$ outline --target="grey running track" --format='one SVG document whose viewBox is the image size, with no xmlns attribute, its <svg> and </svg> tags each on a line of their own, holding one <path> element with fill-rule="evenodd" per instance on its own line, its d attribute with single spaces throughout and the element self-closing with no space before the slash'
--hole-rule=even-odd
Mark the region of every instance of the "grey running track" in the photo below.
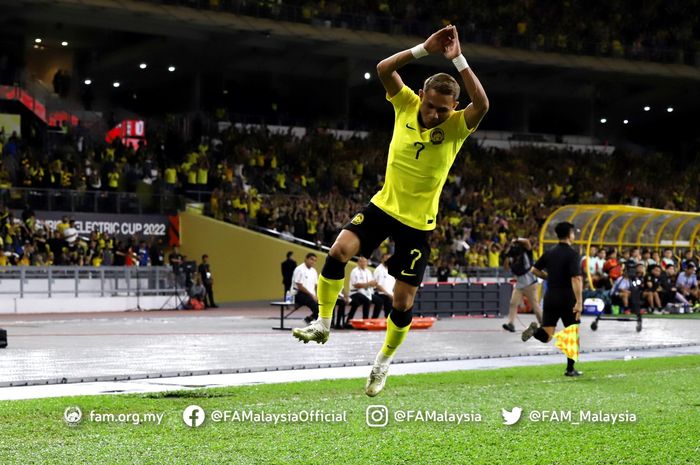
<svg viewBox="0 0 700 465">
<path fill-rule="evenodd" d="M 9 348 L 0 351 L 0 387 L 10 386 L 151 378 L 155 377 L 284 370 L 369 365 L 383 342 L 384 333 L 351 330 L 333 331 L 329 342 L 322 346 L 312 343 L 305 345 L 293 339 L 289 331 L 277 331 L 270 329 L 278 324 L 275 311 L 262 308 L 238 308 L 212 311 L 149 312 L 67 315 L 2 315 L 0 325 L 8 331 Z M 533 339 L 524 344 L 520 339 L 520 331 L 533 320 L 531 316 L 520 316 L 517 333 L 506 332 L 501 327 L 505 320 L 500 318 L 450 318 L 437 321 L 432 329 L 412 331 L 396 356 L 396 362 L 412 362 L 477 359 L 560 354 L 552 344 L 543 344 Z M 596 332 L 589 327 L 592 319 L 584 317 L 581 329 L 581 349 L 585 353 L 699 345 L 700 320 L 645 319 L 642 332 L 636 332 L 634 322 L 602 321 Z M 286 321 L 287 326 L 300 326 L 302 314 Z"/>
</svg>

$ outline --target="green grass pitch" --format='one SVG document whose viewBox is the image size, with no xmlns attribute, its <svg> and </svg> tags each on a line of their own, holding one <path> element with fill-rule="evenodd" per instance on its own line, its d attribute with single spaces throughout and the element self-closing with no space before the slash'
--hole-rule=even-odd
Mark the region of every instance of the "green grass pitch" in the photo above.
<svg viewBox="0 0 700 465">
<path fill-rule="evenodd" d="M 373 400 L 363 395 L 364 380 L 357 379 L 238 387 L 143 395 L 115 395 L 0 402 L 0 464 L 424 464 L 700 464 L 700 355 L 579 364 L 586 376 L 578 379 L 564 378 L 562 365 L 390 377 L 384 392 Z M 190 404 L 200 405 L 205 411 L 236 409 L 279 413 L 323 409 L 326 413 L 346 411 L 347 423 L 293 423 L 277 424 L 213 422 L 208 418 L 200 428 L 189 428 L 182 420 L 182 411 Z M 398 410 L 481 413 L 481 423 L 398 423 L 392 418 L 385 428 L 372 428 L 366 425 L 365 409 L 373 404 L 386 405 L 391 412 Z M 573 411 L 575 421 L 580 410 L 635 414 L 637 422 L 605 423 L 532 422 L 528 417 L 532 410 Z M 90 410 L 100 413 L 164 413 L 163 424 L 97 423 L 88 419 Z M 64 409 L 75 404 L 81 408 L 84 420 L 76 426 L 68 426 L 63 419 Z M 524 409 L 520 422 L 512 426 L 504 426 L 500 411 L 518 406 Z"/>
</svg>

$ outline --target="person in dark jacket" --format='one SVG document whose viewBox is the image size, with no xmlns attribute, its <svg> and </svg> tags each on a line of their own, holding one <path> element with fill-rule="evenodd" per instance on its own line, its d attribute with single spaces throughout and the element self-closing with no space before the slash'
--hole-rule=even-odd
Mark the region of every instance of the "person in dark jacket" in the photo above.
<svg viewBox="0 0 700 465">
<path fill-rule="evenodd" d="M 283 279 L 284 293 L 285 296 L 292 286 L 292 280 L 294 271 L 297 266 L 296 261 L 292 259 L 293 252 L 289 251 L 286 255 L 286 260 L 281 263 L 281 271 Z"/>
<path fill-rule="evenodd" d="M 208 255 L 202 255 L 202 263 L 199 265 L 198 270 L 203 284 L 206 290 L 206 295 L 205 304 L 207 308 L 218 308 L 218 305 L 214 302 L 213 287 L 213 279 L 212 274 L 210 270 L 210 266 L 208 262 Z"/>
</svg>

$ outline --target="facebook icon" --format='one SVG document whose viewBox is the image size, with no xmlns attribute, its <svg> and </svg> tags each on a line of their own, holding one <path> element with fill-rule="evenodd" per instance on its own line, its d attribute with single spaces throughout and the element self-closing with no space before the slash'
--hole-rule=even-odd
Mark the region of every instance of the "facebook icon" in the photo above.
<svg viewBox="0 0 700 465">
<path fill-rule="evenodd" d="M 198 427 L 202 425 L 205 419 L 205 412 L 200 406 L 196 405 L 190 405 L 184 410 L 182 418 L 185 424 L 190 427 Z"/>
</svg>

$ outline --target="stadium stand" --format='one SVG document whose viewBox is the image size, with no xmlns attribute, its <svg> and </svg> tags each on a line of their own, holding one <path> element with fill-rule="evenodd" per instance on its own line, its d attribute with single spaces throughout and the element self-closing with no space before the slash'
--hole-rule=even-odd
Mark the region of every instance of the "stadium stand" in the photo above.
<svg viewBox="0 0 700 465">
<path fill-rule="evenodd" d="M 306 23 L 322 27 L 346 28 L 407 35 L 428 35 L 436 24 L 464 24 L 463 40 L 498 47 L 512 47 L 541 51 L 550 51 L 569 54 L 603 56 L 640 60 L 697 64 L 699 50 L 697 24 L 700 7 L 696 2 L 666 2 L 659 0 L 648 2 L 639 7 L 620 1 L 606 2 L 593 8 L 584 2 L 563 2 L 556 5 L 540 0 L 491 2 L 484 0 L 470 1 L 466 9 L 463 2 L 453 0 L 441 2 L 440 9 L 424 2 L 395 0 L 366 1 L 270 1 L 248 2 L 213 0 L 186 1 L 169 0 L 164 3 L 223 11 L 278 20 Z"/>
<path fill-rule="evenodd" d="M 41 225 L 12 224 L 23 210 L 48 210 L 157 213 L 181 211 L 187 202 L 201 202 L 206 213 L 219 220 L 273 234 L 320 248 L 330 245 L 338 230 L 381 185 L 389 136 L 384 128 L 353 132 L 347 128 L 372 128 L 346 113 L 345 131 L 332 129 L 337 123 L 300 128 L 246 125 L 220 95 L 212 108 L 186 116 L 160 113 L 149 121 L 142 145 L 124 145 L 117 139 L 106 145 L 81 122 L 62 126 L 62 137 L 51 137 L 48 143 L 32 129 L 20 137 L 0 129 L 3 156 L 0 168 L 0 201 L 15 213 L 3 216 L 2 237 L 7 263 L 92 263 L 109 248 L 114 257 L 130 256 L 129 244 L 108 235 L 79 239 L 80 248 L 91 255 L 24 254 L 24 243 L 32 250 L 42 249 L 44 240 L 57 235 Z M 527 128 L 496 131 L 487 126 L 468 141 L 454 166 L 442 196 L 441 219 L 432 238 L 431 272 L 447 268 L 440 276 L 461 276 L 465 268 L 486 268 L 501 264 L 511 237 L 530 237 L 537 248 L 536 235 L 548 215 L 558 206 L 571 203 L 618 203 L 692 212 L 697 208 L 698 188 L 694 181 L 700 168 L 694 156 L 686 158 L 626 143 L 614 148 L 595 127 L 585 136 L 531 133 Z M 487 46 L 491 52 L 481 57 L 484 69 L 497 49 L 510 48 L 564 55 L 583 55 L 696 65 L 698 49 L 697 12 L 686 4 L 651 1 L 638 8 L 614 0 L 594 10 L 577 1 L 554 7 L 539 1 L 489 3 L 478 0 L 465 9 L 461 2 L 447 1 L 438 10 L 419 2 L 388 1 L 316 2 L 284 1 L 247 2 L 208 0 L 192 1 L 168 0 L 157 4 L 192 7 L 276 20 L 303 23 L 338 37 L 347 29 L 377 32 L 381 37 L 423 35 L 437 24 L 459 24 L 462 42 Z M 37 85 L 22 68 L 22 61 L 10 53 L 0 76 L 19 95 L 36 94 Z M 66 103 L 76 96 L 75 84 L 84 70 L 57 67 L 61 91 L 50 97 Z M 98 87 L 85 85 L 76 93 L 81 97 Z M 113 113 L 103 115 L 111 129 L 117 121 Z M 117 105 L 95 102 L 109 113 Z M 393 249 L 387 241 L 376 254 Z M 265 38 L 277 41 L 269 31 Z M 33 44 L 42 51 L 45 44 Z"/>
<path fill-rule="evenodd" d="M 2 197 L 8 197 L 12 186 L 27 188 L 72 189 L 76 191 L 137 192 L 147 195 L 174 193 L 207 201 L 206 212 L 217 219 L 243 226 L 285 233 L 283 237 L 302 239 L 318 246 L 330 245 L 339 228 L 349 220 L 348 212 L 357 211 L 381 184 L 385 155 L 378 147 L 387 146 L 387 134 L 375 133 L 341 137 L 321 128 L 300 136 L 258 128 L 233 125 L 219 133 L 215 131 L 194 142 L 174 137 L 170 130 L 153 134 L 154 143 L 146 147 L 128 147 L 117 141 L 107 146 L 81 147 L 71 144 L 50 155 L 36 151 L 16 137 L 3 138 Z M 691 212 L 697 207 L 698 185 L 690 182 L 700 169 L 696 162 L 688 161 L 680 165 L 669 164 L 667 155 L 657 153 L 644 155 L 618 150 L 611 154 L 550 148 L 527 144 L 505 149 L 472 142 L 465 145 L 442 194 L 442 217 L 433 238 L 431 264 L 447 263 L 451 269 L 489 266 L 488 249 L 492 243 L 504 245 L 513 237 L 535 237 L 547 216 L 558 206 L 569 203 L 619 203 Z M 12 217 L 7 211 L 3 217 L 5 250 L 15 253 L 9 263 L 26 262 L 17 246 L 26 242 L 38 248 L 35 237 L 26 237 L 27 228 L 11 228 Z M 128 251 L 130 247 L 107 238 L 95 237 L 81 244 L 86 247 L 93 241 L 109 243 L 116 257 Z M 63 263 L 75 263 L 78 256 L 58 258 Z M 178 145 L 179 159 L 168 149 Z M 391 252 L 392 243 L 385 243 L 382 250 Z M 50 237 L 52 233 L 39 228 L 40 233 Z M 28 261 L 50 262 L 36 257 Z"/>
</svg>

